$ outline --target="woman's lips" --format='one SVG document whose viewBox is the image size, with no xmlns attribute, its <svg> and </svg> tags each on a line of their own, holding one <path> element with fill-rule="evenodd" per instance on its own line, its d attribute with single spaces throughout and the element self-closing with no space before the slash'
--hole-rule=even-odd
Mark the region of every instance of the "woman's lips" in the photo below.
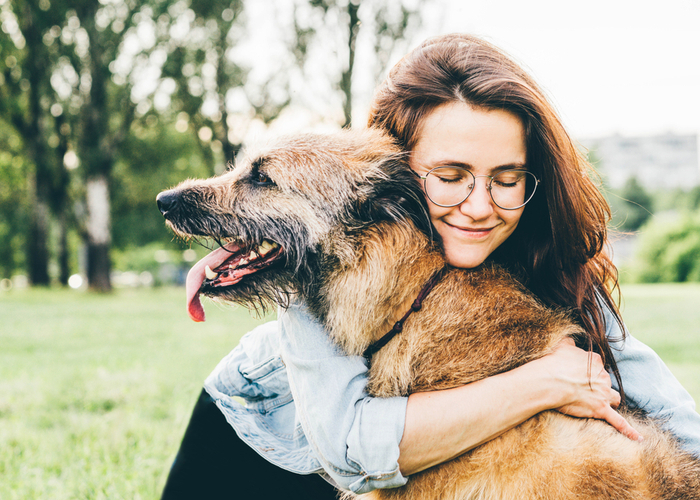
<svg viewBox="0 0 700 500">
<path fill-rule="evenodd" d="M 485 228 L 473 228 L 456 226 L 452 224 L 446 222 L 444 223 L 459 234 L 470 238 L 479 239 L 484 238 L 490 234 L 494 228 L 493 227 Z"/>
</svg>

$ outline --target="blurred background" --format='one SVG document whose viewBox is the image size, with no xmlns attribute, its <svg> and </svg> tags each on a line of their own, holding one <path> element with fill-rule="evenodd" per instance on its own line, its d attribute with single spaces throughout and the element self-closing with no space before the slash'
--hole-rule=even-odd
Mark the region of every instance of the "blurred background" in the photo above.
<svg viewBox="0 0 700 500">
<path fill-rule="evenodd" d="M 186 178 L 221 174 L 248 145 L 278 134 L 364 125 L 373 90 L 400 56 L 431 35 L 459 31 L 475 33 L 503 48 L 532 73 L 556 105 L 567 128 L 600 173 L 599 182 L 612 207 L 611 250 L 622 274 L 625 323 L 636 336 L 653 346 L 697 400 L 700 396 L 700 286 L 700 245 L 700 0 L 585 0 L 472 0 L 0 0 L 0 499 L 158 498 L 204 377 L 257 321 L 246 312 L 206 303 L 208 322 L 194 326 L 186 317 L 182 284 L 190 265 L 208 250 L 174 240 L 155 204 L 155 195 Z"/>
<path fill-rule="evenodd" d="M 475 32 L 505 49 L 534 74 L 551 96 L 570 131 L 596 165 L 614 211 L 615 253 L 626 281 L 700 281 L 700 166 L 698 142 L 700 119 L 700 1 L 671 0 L 666 3 L 592 0 L 583 4 L 542 0 L 534 2 L 465 2 L 454 0 L 351 1 L 343 0 L 187 1 L 122 1 L 0 0 L 0 242 L 0 290 L 29 285 L 57 285 L 108 291 L 112 286 L 145 286 L 182 282 L 184 272 L 199 252 L 172 241 L 154 204 L 155 194 L 185 178 L 207 176 L 222 172 L 244 146 L 272 134 L 364 124 L 373 89 L 402 54 L 430 35 L 455 31 Z"/>
</svg>

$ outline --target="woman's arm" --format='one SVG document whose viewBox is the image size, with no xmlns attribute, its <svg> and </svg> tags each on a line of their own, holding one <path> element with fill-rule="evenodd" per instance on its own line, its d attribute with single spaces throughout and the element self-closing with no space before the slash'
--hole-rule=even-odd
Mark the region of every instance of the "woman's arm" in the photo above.
<svg viewBox="0 0 700 500">
<path fill-rule="evenodd" d="M 363 358 L 345 356 L 330 341 L 323 327 L 309 315 L 303 306 L 296 305 L 280 315 L 280 336 L 282 352 L 299 416 L 307 438 L 326 470 L 341 487 L 361 493 L 377 488 L 396 487 L 405 483 L 405 476 L 453 458 L 497 436 L 543 410 L 558 408 L 571 415 L 604 419 L 629 435 L 636 434 L 610 406 L 619 404 L 619 395 L 610 388 L 610 379 L 599 359 L 571 345 L 563 344 L 553 354 L 509 372 L 451 390 L 413 394 L 408 398 L 372 398 L 366 394 L 367 364 Z M 589 362 L 592 362 L 592 377 L 589 384 Z"/>
<path fill-rule="evenodd" d="M 408 401 L 406 422 L 400 448 L 399 468 L 404 475 L 409 475 L 457 456 L 496 437 L 542 411 L 552 409 L 577 417 L 596 418 L 608 421 L 615 428 L 632 439 L 640 439 L 639 434 L 613 408 L 619 404 L 619 394 L 611 388 L 611 381 L 601 362 L 600 358 L 575 347 L 572 343 L 562 343 L 554 353 L 510 371 L 451 390 L 412 394 Z M 589 379 L 588 374 L 589 361 L 591 369 Z"/>
</svg>

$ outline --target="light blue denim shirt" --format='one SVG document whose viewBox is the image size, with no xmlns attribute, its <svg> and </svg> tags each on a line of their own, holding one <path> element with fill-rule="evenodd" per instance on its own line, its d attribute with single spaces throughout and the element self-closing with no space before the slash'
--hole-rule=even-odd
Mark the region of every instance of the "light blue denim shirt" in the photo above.
<svg viewBox="0 0 700 500">
<path fill-rule="evenodd" d="M 398 469 L 399 444 L 404 427 L 407 398 L 371 398 L 365 391 L 368 367 L 364 358 L 344 355 L 329 339 L 322 325 L 309 315 L 304 306 L 296 304 L 279 313 L 279 319 L 262 325 L 245 335 L 237 347 L 222 360 L 205 382 L 206 389 L 240 437 L 262 456 L 279 467 L 300 474 L 319 473 L 341 488 L 361 494 L 375 489 L 402 486 L 407 480 Z M 700 456 L 700 419 L 692 399 L 653 351 L 629 335 L 624 343 L 614 343 L 614 352 L 629 401 L 643 408 L 652 415 L 666 419 L 666 424 L 688 450 Z M 612 339 L 620 337 L 620 331 L 610 312 L 606 311 L 607 335 Z"/>
</svg>

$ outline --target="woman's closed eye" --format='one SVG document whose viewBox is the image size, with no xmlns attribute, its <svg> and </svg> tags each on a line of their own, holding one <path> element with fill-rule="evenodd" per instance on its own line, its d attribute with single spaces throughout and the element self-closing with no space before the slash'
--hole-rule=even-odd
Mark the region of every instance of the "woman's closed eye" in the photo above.
<svg viewBox="0 0 700 500">
<path fill-rule="evenodd" d="M 515 181 L 509 182 L 498 179 L 494 179 L 492 183 L 496 185 L 499 187 L 508 188 L 512 188 L 517 187 L 519 181 Z"/>
<path fill-rule="evenodd" d="M 444 167 L 440 167 L 432 171 L 432 174 L 436 176 L 441 182 L 446 183 L 460 183 L 466 181 L 470 181 L 472 177 L 468 171 L 457 168 Z"/>
<path fill-rule="evenodd" d="M 525 173 L 521 172 L 504 172 L 493 177 L 492 183 L 498 187 L 507 188 L 516 188 L 519 184 L 525 180 Z"/>
<path fill-rule="evenodd" d="M 446 183 L 458 183 L 463 181 L 466 179 L 462 176 L 452 175 L 438 175 L 438 178 L 441 182 Z"/>
</svg>

